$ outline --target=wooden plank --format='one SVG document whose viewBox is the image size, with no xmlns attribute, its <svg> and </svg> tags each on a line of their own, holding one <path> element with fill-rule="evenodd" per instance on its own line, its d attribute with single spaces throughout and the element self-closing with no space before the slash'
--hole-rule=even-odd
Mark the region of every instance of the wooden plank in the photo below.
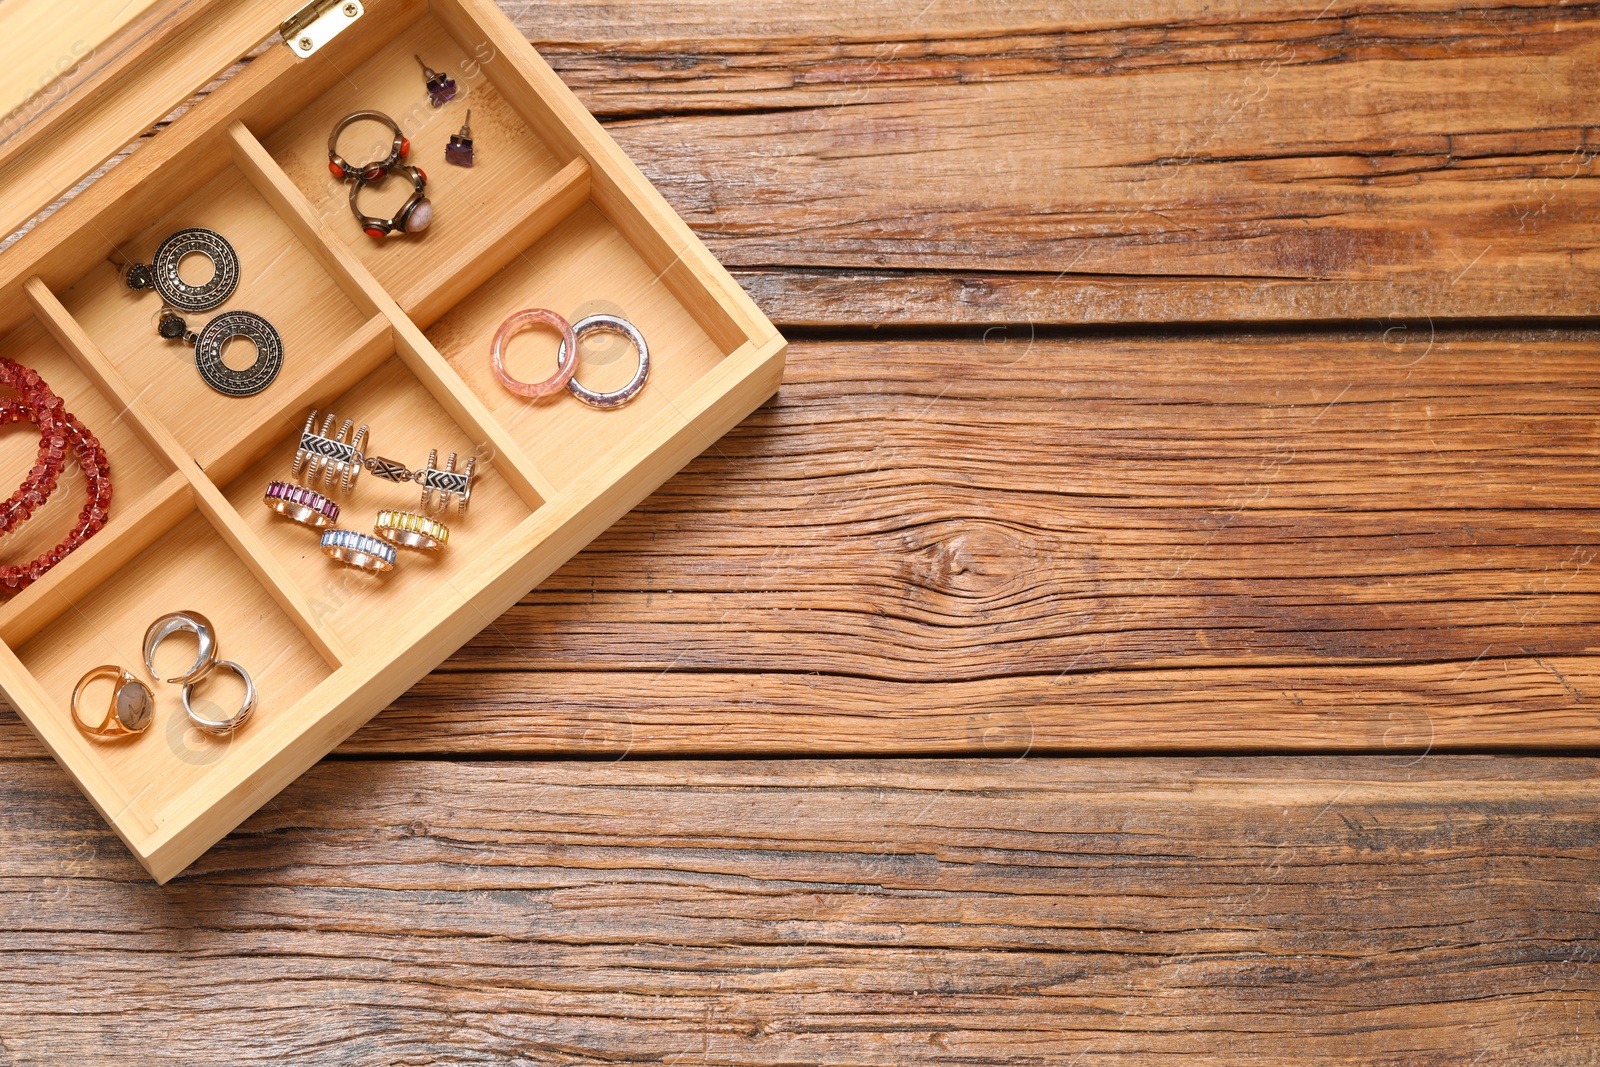
<svg viewBox="0 0 1600 1067">
<path fill-rule="evenodd" d="M 0 990 L 7 1056 L 15 1063 L 68 1061 L 113 1048 L 119 1058 L 213 1063 L 366 1062 L 380 1045 L 383 1062 L 846 1064 L 1145 1062 L 1166 1058 L 1269 1064 L 1581 1063 L 1599 1040 L 1600 973 L 1594 958 L 1595 760 L 1376 759 L 578 763 L 323 763 L 170 886 L 152 886 L 50 764 L 12 761 L 0 776 L 8 836 L 0 921 L 8 932 Z M 228 1026 L 195 1027 L 195 989 Z"/>
<path fill-rule="evenodd" d="M 9 193 L 0 212 L 0 232 L 11 233 L 74 186 L 235 63 L 274 30 L 282 14 L 277 5 L 241 0 L 161 0 L 127 23 L 120 32 L 78 56 L 76 48 L 104 31 L 80 5 L 71 5 L 74 41 L 60 60 L 48 51 L 46 61 L 62 73 L 40 94 L 0 119 L 0 183 Z M 66 8 L 54 3 L 52 12 Z"/>
<path fill-rule="evenodd" d="M 19 0 L 0 9 L 0 107 L 14 122 L 24 110 L 43 111 L 69 90 L 64 83 L 77 78 L 116 33 L 155 4 L 157 0 L 84 0 L 68 6 L 52 0 Z"/>
<path fill-rule="evenodd" d="M 1471 748 L 1595 745 L 1597 540 L 1593 414 L 1600 402 L 1595 339 L 1585 331 L 1413 338 L 1360 335 L 1017 343 L 796 345 L 782 392 L 350 741 L 345 751 L 533 753 L 938 753 L 1014 751 Z M 0 725 L 0 752 L 36 751 L 15 737 Z"/>
<path fill-rule="evenodd" d="M 1451 0 L 1414 0 L 1401 7 L 1390 0 L 1346 0 L 1330 5 L 1324 0 L 1226 0 L 1210 4 L 1128 4 L 1119 0 L 1082 0 L 1067 6 L 1053 0 L 1021 0 L 1003 5 L 979 5 L 960 0 L 880 0 L 872 5 L 829 6 L 815 2 L 739 7 L 713 0 L 633 0 L 601 6 L 568 6 L 557 0 L 500 0 L 500 6 L 541 52 L 563 55 L 582 53 L 604 64 L 606 51 L 641 61 L 658 42 L 681 48 L 700 46 L 708 57 L 724 56 L 723 65 L 677 73 L 674 81 L 701 79 L 716 87 L 718 75 L 731 76 L 746 51 L 761 59 L 772 45 L 817 41 L 835 45 L 864 41 L 919 41 L 936 48 L 941 34 L 957 33 L 964 38 L 1053 31 L 1085 33 L 1103 30 L 1108 25 L 1169 30 L 1185 16 L 1197 22 L 1206 12 L 1219 27 L 1244 22 L 1333 20 L 1393 12 L 1443 12 L 1460 10 Z M 1486 24 L 1500 12 L 1486 7 Z"/>
<path fill-rule="evenodd" d="M 1598 397 L 1591 340 L 1434 337 L 1431 347 L 1373 333 L 1365 337 L 1053 342 L 1030 345 L 844 344 L 795 346 L 781 395 L 483 633 L 354 745 L 366 751 L 683 752 L 980 752 L 1002 750 L 1459 747 L 1594 744 L 1596 568 L 1591 412 Z"/>
<path fill-rule="evenodd" d="M 1441 3 L 1395 12 L 1376 4 L 1195 6 L 1156 13 L 1099 5 L 957 9 L 909 2 L 850 12 L 799 4 L 774 13 L 639 1 L 598 14 L 578 5 L 519 4 L 509 12 L 672 202 L 781 324 L 1197 321 L 1588 314 L 1593 265 L 1579 250 L 1593 245 L 1592 135 L 1575 101 L 1600 25 L 1587 8 L 1492 8 L 1461 12 Z"/>
<path fill-rule="evenodd" d="M 635 0 L 626 5 L 516 4 L 520 26 L 679 211 L 780 325 L 1118 322 L 1590 315 L 1597 272 L 1595 141 L 1582 89 L 1600 45 L 1600 21 L 1592 8 L 1365 4 L 1188 4 L 1128 12 L 1125 5 L 934 5 L 911 1 L 844 10 L 829 4 L 784 5 L 781 11 Z"/>
</svg>

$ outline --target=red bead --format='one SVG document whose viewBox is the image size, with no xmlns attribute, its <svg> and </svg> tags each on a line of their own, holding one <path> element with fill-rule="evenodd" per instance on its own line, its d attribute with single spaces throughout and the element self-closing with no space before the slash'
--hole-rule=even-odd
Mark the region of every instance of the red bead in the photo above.
<svg viewBox="0 0 1600 1067">
<path fill-rule="evenodd" d="M 337 162 L 329 161 L 329 169 L 333 176 L 342 180 L 346 176 L 344 168 L 340 166 Z"/>
<path fill-rule="evenodd" d="M 400 146 L 400 156 L 403 158 L 409 155 L 410 147 L 409 139 L 405 138 L 402 138 Z"/>
<path fill-rule="evenodd" d="M 375 239 L 380 239 L 386 236 L 386 231 L 376 228 L 366 228 L 365 233 L 369 236 Z"/>
<path fill-rule="evenodd" d="M 105 453 L 97 439 L 65 407 L 65 401 L 53 392 L 36 371 L 0 356 L 0 383 L 17 391 L 20 396 L 0 398 L 0 425 L 28 420 L 36 424 L 40 432 L 40 451 L 26 479 L 8 501 L 0 502 L 0 532 L 9 531 L 27 519 L 55 491 L 70 448 L 86 479 L 87 499 L 77 525 L 59 545 L 34 560 L 19 566 L 0 566 L 0 581 L 11 590 L 27 587 L 106 524 L 112 488 Z"/>
</svg>

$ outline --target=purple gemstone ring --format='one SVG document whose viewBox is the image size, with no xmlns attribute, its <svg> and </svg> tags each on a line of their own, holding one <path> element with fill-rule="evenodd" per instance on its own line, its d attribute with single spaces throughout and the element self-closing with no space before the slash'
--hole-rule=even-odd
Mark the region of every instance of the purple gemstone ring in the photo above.
<svg viewBox="0 0 1600 1067">
<path fill-rule="evenodd" d="M 324 529 L 332 526 L 337 522 L 340 512 L 338 504 L 309 488 L 291 483 L 276 480 L 269 483 L 263 498 L 264 504 L 273 511 L 298 523 L 314 529 Z"/>
</svg>

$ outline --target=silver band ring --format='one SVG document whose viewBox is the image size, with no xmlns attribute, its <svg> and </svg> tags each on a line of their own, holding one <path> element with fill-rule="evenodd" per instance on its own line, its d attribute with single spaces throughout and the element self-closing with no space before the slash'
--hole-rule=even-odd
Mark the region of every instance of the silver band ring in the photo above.
<svg viewBox="0 0 1600 1067">
<path fill-rule="evenodd" d="M 158 677 L 154 663 L 154 657 L 160 643 L 171 634 L 182 631 L 195 634 L 198 642 L 197 654 L 193 664 L 184 674 L 164 680 L 170 683 L 185 684 L 197 681 L 212 671 L 217 663 L 217 645 L 214 628 L 206 617 L 195 611 L 180 611 L 161 616 L 147 630 L 143 645 L 146 667 L 152 678 Z"/>
<path fill-rule="evenodd" d="M 192 706 L 191 695 L 198 681 L 186 683 L 182 690 L 182 705 L 191 722 L 199 729 L 209 734 L 222 735 L 231 733 L 245 722 L 255 710 L 257 702 L 257 691 L 249 674 L 237 663 L 227 660 L 218 660 L 215 664 L 216 669 L 231 671 L 245 683 L 246 691 L 241 707 L 233 716 L 223 720 L 210 719 L 198 714 Z"/>
<path fill-rule="evenodd" d="M 593 407 L 604 409 L 617 408 L 631 401 L 643 387 L 649 375 L 649 352 L 643 335 L 633 324 L 618 316 L 597 313 L 587 317 L 572 325 L 574 337 L 580 340 L 587 333 L 599 330 L 621 333 L 631 342 L 638 356 L 638 368 L 633 378 L 620 389 L 607 393 L 598 393 L 583 386 L 574 376 L 567 383 L 568 390 L 581 401 Z M 556 358 L 559 367 L 565 367 L 567 354 L 566 343 L 564 339 L 558 349 Z M 574 363 L 577 357 L 574 351 Z"/>
<path fill-rule="evenodd" d="M 291 470 L 291 476 L 301 480 L 307 487 L 314 487 L 320 479 L 331 493 L 336 483 L 346 493 L 351 492 L 365 462 L 364 450 L 367 444 L 368 426 L 364 424 L 353 430 L 353 420 L 346 419 L 335 435 L 332 431 L 338 417 L 332 412 L 326 412 L 319 432 L 317 425 L 318 410 L 312 409 L 304 426 Z"/>
<path fill-rule="evenodd" d="M 396 547 L 375 537 L 349 530 L 333 529 L 323 533 L 320 544 L 324 554 L 333 559 L 361 569 L 382 573 L 393 570 L 397 557 Z"/>
</svg>

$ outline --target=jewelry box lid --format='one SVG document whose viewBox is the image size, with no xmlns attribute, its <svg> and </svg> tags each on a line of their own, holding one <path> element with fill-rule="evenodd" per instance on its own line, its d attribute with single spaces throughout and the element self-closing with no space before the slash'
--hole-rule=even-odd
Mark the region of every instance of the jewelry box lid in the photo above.
<svg viewBox="0 0 1600 1067">
<path fill-rule="evenodd" d="M 12 69 L 40 71 L 36 92 L 14 86 L 11 99 L 0 99 L 7 112 L 0 120 L 0 212 L 0 239 L 12 235 L 200 91 L 296 15 L 302 0 L 129 0 L 125 6 L 94 3 L 63 5 L 57 0 L 21 0 L 5 12 L 9 40 L 0 50 Z M 144 9 L 108 35 L 107 30 L 123 6 Z M 59 59 L 40 61 L 36 53 L 41 47 L 61 52 Z"/>
</svg>

